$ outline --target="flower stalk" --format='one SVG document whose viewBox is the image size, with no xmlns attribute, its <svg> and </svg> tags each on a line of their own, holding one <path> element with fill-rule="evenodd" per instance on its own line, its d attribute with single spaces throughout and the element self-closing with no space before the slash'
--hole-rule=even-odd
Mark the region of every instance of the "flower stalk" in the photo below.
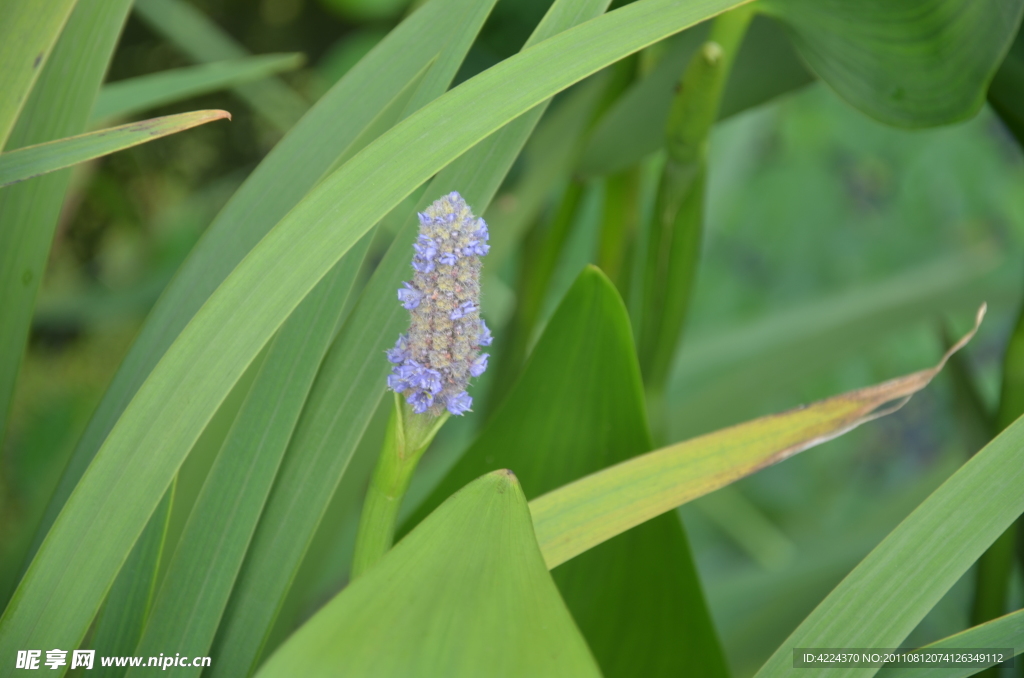
<svg viewBox="0 0 1024 678">
<path fill-rule="evenodd" d="M 377 562 L 392 546 L 398 512 L 419 460 L 449 415 L 460 416 L 471 410 L 472 398 L 466 391 L 470 378 L 479 376 L 487 369 L 488 355 L 479 349 L 491 343 L 491 333 L 480 316 L 480 257 L 489 252 L 487 225 L 475 216 L 458 192 L 443 196 L 419 214 L 420 230 L 412 258 L 413 280 L 403 283 L 397 294 L 400 304 L 411 313 L 410 328 L 386 354 L 393 367 L 387 383 L 395 395 L 395 404 L 379 459 L 364 504 L 352 568 L 353 580 Z"/>
<path fill-rule="evenodd" d="M 418 462 L 451 413 L 445 412 L 436 417 L 425 414 L 416 414 L 409 403 L 402 400 L 396 392 L 394 399 L 394 406 L 379 459 L 370 483 L 364 503 L 354 554 L 351 576 L 354 580 L 380 560 L 393 544 L 398 512 Z"/>
</svg>

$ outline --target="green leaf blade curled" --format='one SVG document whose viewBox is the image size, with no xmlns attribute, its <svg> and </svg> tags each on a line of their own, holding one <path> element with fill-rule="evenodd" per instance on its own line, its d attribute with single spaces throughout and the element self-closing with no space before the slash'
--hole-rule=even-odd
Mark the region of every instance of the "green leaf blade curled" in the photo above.
<svg viewBox="0 0 1024 678">
<path fill-rule="evenodd" d="M 0 188 L 4 187 L 97 158 L 220 119 L 230 119 L 229 112 L 217 110 L 206 110 L 161 117 L 47 142 L 0 154 Z"/>
<path fill-rule="evenodd" d="M 498 468 L 513 468 L 530 498 L 651 449 L 642 384 L 627 312 L 613 284 L 597 269 L 589 266 L 579 276 L 553 315 L 517 382 L 481 434 L 409 522 L 414 523 L 468 480 Z M 676 676 L 689 671 L 707 677 L 728 675 L 682 526 L 676 514 L 669 514 L 647 523 L 553 571 L 554 578 L 606 676 Z"/>
<path fill-rule="evenodd" d="M 926 127 L 954 123 L 974 116 L 983 105 L 988 87 L 1019 26 L 1024 5 L 1020 0 L 866 0 L 852 3 L 841 0 L 765 0 L 763 9 L 786 23 L 801 54 L 817 75 L 853 106 L 884 123 L 902 127 Z"/>
<path fill-rule="evenodd" d="M 249 253 L 181 333 L 131 401 L 50 530 L 0 623 L 0 654 L 35 645 L 33 640 L 74 646 L 83 636 L 105 592 L 196 438 L 235 382 L 287 317 L 334 264 L 379 220 L 422 183 L 489 134 L 584 77 L 645 46 L 740 3 L 724 0 L 703 0 L 680 5 L 673 0 L 643 0 L 590 21 L 536 45 L 469 80 L 396 126 L 322 182 Z M 89 577 L 64 577 L 71 566 L 89 573 Z"/>
<path fill-rule="evenodd" d="M 451 678 L 601 676 L 539 555 L 523 493 L 511 471 L 500 471 L 484 476 L 461 490 L 397 545 L 378 564 L 329 603 L 282 646 L 256 675 L 262 678 L 337 676 L 340 668 L 348 675 L 403 678 L 421 676 L 445 676 Z"/>
<path fill-rule="evenodd" d="M 843 434 L 860 425 L 898 409 L 935 377 L 950 357 L 973 337 L 986 311 L 983 305 L 976 315 L 975 327 L 949 350 L 936 366 L 878 384 L 849 392 L 779 414 L 766 416 L 655 450 L 560 487 L 530 501 L 539 542 L 549 567 L 553 568 L 642 523 L 755 472 Z"/>
</svg>

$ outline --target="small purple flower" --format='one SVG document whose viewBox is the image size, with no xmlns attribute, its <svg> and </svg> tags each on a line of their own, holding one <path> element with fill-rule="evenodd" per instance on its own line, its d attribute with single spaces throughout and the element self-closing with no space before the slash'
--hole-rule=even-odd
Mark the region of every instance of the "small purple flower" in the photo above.
<svg viewBox="0 0 1024 678">
<path fill-rule="evenodd" d="M 474 361 L 469 370 L 471 375 L 474 377 L 479 377 L 487 370 L 489 354 L 483 353 Z"/>
<path fill-rule="evenodd" d="M 442 378 L 440 372 L 423 366 L 414 380 L 414 384 L 419 388 L 434 395 L 438 394 L 442 389 Z"/>
<path fill-rule="evenodd" d="M 442 264 L 450 266 L 454 266 L 458 259 L 454 253 L 450 252 L 444 252 L 438 257 L 438 261 Z"/>
<path fill-rule="evenodd" d="M 446 404 L 449 412 L 454 415 L 459 416 L 470 410 L 472 403 L 472 399 L 466 391 L 461 391 L 453 396 L 449 397 Z"/>
<path fill-rule="evenodd" d="M 477 229 L 474 231 L 473 236 L 486 243 L 489 239 L 489 231 L 486 222 L 482 219 L 477 219 Z"/>
<path fill-rule="evenodd" d="M 408 353 L 407 338 L 405 334 L 399 336 L 394 347 L 386 351 L 389 362 L 396 364 L 400 364 L 410 357 Z"/>
<path fill-rule="evenodd" d="M 414 413 L 419 414 L 423 414 L 433 405 L 434 399 L 434 395 L 428 392 L 422 391 L 417 391 L 409 395 L 407 399 L 410 405 L 412 405 Z"/>
<path fill-rule="evenodd" d="M 403 288 L 398 290 L 398 298 L 402 303 L 403 307 L 407 310 L 413 310 L 418 306 L 423 296 L 421 292 L 408 282 L 403 282 Z"/>
<path fill-rule="evenodd" d="M 479 306 L 471 300 L 464 302 L 451 312 L 450 317 L 451 320 L 458 320 L 469 314 L 474 313 L 479 311 Z"/>
<path fill-rule="evenodd" d="M 397 392 L 403 391 L 414 387 L 414 379 L 416 379 L 421 368 L 414 360 L 408 357 L 403 364 L 397 365 L 393 368 L 392 373 L 388 378 L 388 386 Z"/>
<path fill-rule="evenodd" d="M 480 320 L 480 330 L 477 342 L 478 346 L 490 346 L 493 340 L 492 334 L 482 318 Z"/>
<path fill-rule="evenodd" d="M 466 256 L 470 256 L 474 255 L 481 256 L 486 255 L 489 251 L 489 245 L 479 240 L 471 240 L 469 244 L 463 249 L 463 254 Z"/>
<path fill-rule="evenodd" d="M 417 242 L 413 246 L 416 253 L 425 260 L 433 259 L 437 252 L 437 244 L 430 238 L 422 234 L 418 236 Z"/>
<path fill-rule="evenodd" d="M 422 273 L 431 273 L 435 268 L 433 260 L 428 259 L 424 259 L 421 257 L 417 256 L 413 258 L 412 266 L 415 271 Z"/>
</svg>

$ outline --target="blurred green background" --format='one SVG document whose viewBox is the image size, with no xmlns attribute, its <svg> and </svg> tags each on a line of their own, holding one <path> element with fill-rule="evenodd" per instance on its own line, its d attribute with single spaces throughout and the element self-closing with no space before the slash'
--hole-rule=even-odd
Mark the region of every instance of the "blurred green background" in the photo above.
<svg viewBox="0 0 1024 678">
<path fill-rule="evenodd" d="M 1024 284 L 1024 165 L 1018 145 L 988 109 L 966 124 L 912 133 L 882 126 L 850 108 L 822 84 L 815 84 L 719 124 L 713 139 L 707 234 L 693 311 L 669 389 L 671 440 L 678 440 L 932 365 L 951 337 L 966 329 L 979 302 L 988 301 L 990 312 L 979 336 L 936 382 L 898 413 L 682 508 L 713 613 L 736 675 L 749 675 L 832 587 L 904 516 L 987 439 L 986 422 L 997 395 L 1000 362 Z M 279 137 L 277 127 L 235 95 L 224 91 L 147 112 L 162 115 L 203 108 L 227 108 L 234 116 L 231 124 L 203 126 L 78 168 L 60 223 L 34 321 L 30 349 L 19 379 L 11 426 L 2 447 L 0 545 L 12 553 L 23 551 L 72 447 L 152 303 L 219 208 Z M 311 102 L 373 46 L 408 9 L 405 0 L 206 0 L 192 3 L 253 53 L 303 52 L 308 64 L 280 77 Z M 550 3 L 541 0 L 501 0 L 473 48 L 457 82 L 517 51 Z M 107 81 L 115 81 L 192 63 L 176 44 L 134 15 L 128 22 Z M 603 184 L 594 179 L 555 277 L 548 312 L 582 267 L 595 259 Z M 957 586 L 907 641 L 910 646 L 966 628 L 969 587 Z M 483 291 L 493 324 L 500 328 L 513 286 L 514 265 L 499 273 L 505 286 Z M 1024 602 L 1018 570 L 1014 590 L 1016 608 Z M 561 187 L 552 186 L 548 209 L 553 209 Z M 0 585 L 9 587 L 17 572 L 4 572 Z"/>
</svg>

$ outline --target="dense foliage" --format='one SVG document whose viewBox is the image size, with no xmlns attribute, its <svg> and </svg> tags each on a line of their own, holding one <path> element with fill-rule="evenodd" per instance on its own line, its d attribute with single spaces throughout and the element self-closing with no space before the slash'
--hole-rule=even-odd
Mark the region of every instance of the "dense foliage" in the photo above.
<svg viewBox="0 0 1024 678">
<path fill-rule="evenodd" d="M 184 676 L 668 676 L 897 675 L 895 666 L 793 668 L 799 648 L 1024 648 L 1024 315 L 1019 311 L 1024 274 L 1024 41 L 1018 39 L 1023 0 L 56 0 L 0 0 L 0 597 L 0 677 L 37 665 L 89 676 L 73 650 L 94 650 L 96 670 L 108 675 L 143 674 L 149 656 Z M 1024 667 L 977 665 L 920 669 L 915 676 L 1024 676 Z M 102 660 L 141 656 L 138 669 Z"/>
</svg>

